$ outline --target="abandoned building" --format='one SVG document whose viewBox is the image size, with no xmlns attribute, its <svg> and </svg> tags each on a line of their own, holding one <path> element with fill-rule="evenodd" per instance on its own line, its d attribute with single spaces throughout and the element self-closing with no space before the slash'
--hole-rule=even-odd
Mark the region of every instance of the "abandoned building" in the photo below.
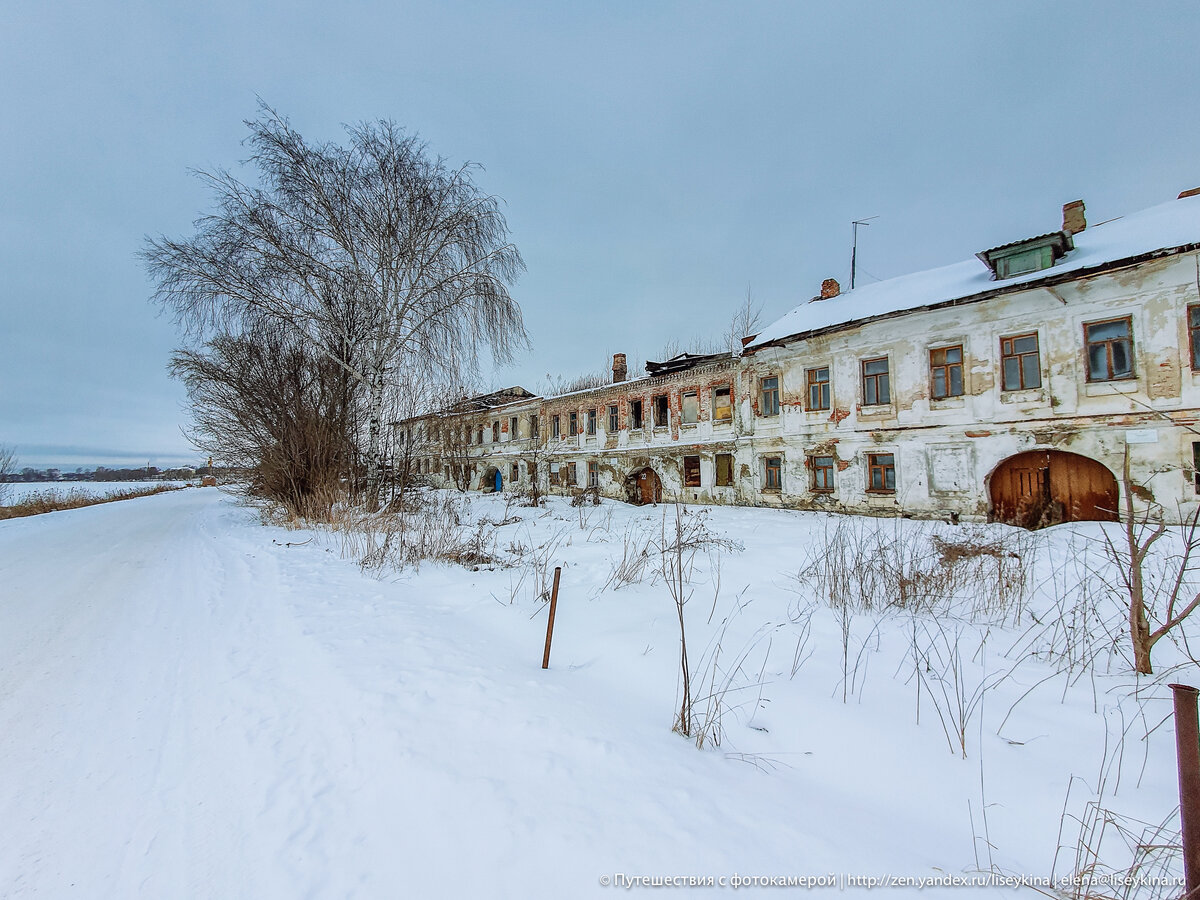
<svg viewBox="0 0 1200 900">
<path fill-rule="evenodd" d="M 1127 482 L 1139 501 L 1155 502 L 1170 521 L 1195 510 L 1200 485 L 1200 188 L 1142 212 L 1088 227 L 1082 200 L 1064 205 L 1061 229 L 982 251 L 973 260 L 842 291 L 828 278 L 818 294 L 744 342 L 742 355 L 679 355 L 629 379 L 624 354 L 614 356 L 612 383 L 558 396 L 538 397 L 519 387 L 484 395 L 406 424 L 418 471 L 433 481 L 478 490 L 523 489 L 536 477 L 544 490 L 567 493 L 594 486 L 601 495 L 637 503 L 677 500 L 1036 524 L 1116 518 Z"/>
</svg>

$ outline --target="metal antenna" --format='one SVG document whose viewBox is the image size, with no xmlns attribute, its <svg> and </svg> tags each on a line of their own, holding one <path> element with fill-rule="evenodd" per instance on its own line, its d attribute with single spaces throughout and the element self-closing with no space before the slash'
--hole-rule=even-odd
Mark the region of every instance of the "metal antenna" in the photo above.
<svg viewBox="0 0 1200 900">
<path fill-rule="evenodd" d="M 860 225 L 865 226 L 869 225 L 870 221 L 880 216 L 876 215 L 863 220 L 857 220 L 852 222 L 853 230 L 853 237 L 851 267 L 850 280 L 850 290 L 853 290 L 855 285 L 856 267 L 857 230 Z"/>
</svg>

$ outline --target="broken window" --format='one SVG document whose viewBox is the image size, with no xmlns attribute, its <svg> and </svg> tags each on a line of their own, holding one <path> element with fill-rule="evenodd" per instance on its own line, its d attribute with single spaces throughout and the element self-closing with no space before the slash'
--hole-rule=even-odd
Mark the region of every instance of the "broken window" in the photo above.
<svg viewBox="0 0 1200 900">
<path fill-rule="evenodd" d="M 608 424 L 607 429 L 610 434 L 615 434 L 619 428 L 619 413 L 617 404 L 613 404 L 608 406 Z"/>
<path fill-rule="evenodd" d="M 701 487 L 700 464 L 700 458 L 697 454 L 691 456 L 684 456 L 683 460 L 684 478 L 684 485 L 687 487 Z"/>
<path fill-rule="evenodd" d="M 808 398 L 807 410 L 828 410 L 831 405 L 829 367 L 824 367 L 806 369 L 806 378 Z"/>
<path fill-rule="evenodd" d="M 653 398 L 654 422 L 654 427 L 659 428 L 664 428 L 669 426 L 669 414 L 668 397 L 665 395 L 658 395 Z"/>
<path fill-rule="evenodd" d="M 481 445 L 484 441 L 484 426 L 478 426 L 477 437 L 477 443 Z"/>
<path fill-rule="evenodd" d="M 712 418 L 715 423 L 730 422 L 732 418 L 731 389 L 730 385 L 721 385 L 713 388 L 712 401 Z"/>
<path fill-rule="evenodd" d="M 577 476 L 577 465 L 575 462 L 567 463 L 567 474 L 566 472 L 567 479 L 566 483 L 569 485 L 578 485 Z"/>
<path fill-rule="evenodd" d="M 812 491 L 817 492 L 832 492 L 834 488 L 834 474 L 835 468 L 834 457 L 830 456 L 815 455 L 809 458 L 812 474 Z"/>
<path fill-rule="evenodd" d="M 964 392 L 963 375 L 963 352 L 961 344 L 951 347 L 939 348 L 930 350 L 931 381 L 932 399 L 940 399 L 962 396 Z"/>
<path fill-rule="evenodd" d="M 877 405 L 890 403 L 889 365 L 888 357 L 882 357 L 862 361 L 863 399 L 864 405 Z"/>
<path fill-rule="evenodd" d="M 552 437 L 556 439 L 560 437 L 560 416 L 555 414 L 552 418 Z"/>
<path fill-rule="evenodd" d="M 1132 354 L 1131 317 L 1116 319 L 1084 325 L 1087 354 L 1087 380 L 1092 383 L 1133 378 Z"/>
<path fill-rule="evenodd" d="M 1193 477 L 1196 494 L 1200 496 L 1200 442 L 1192 442 L 1193 454 Z"/>
<path fill-rule="evenodd" d="M 896 486 L 894 454 L 888 453 L 868 454 L 868 491 L 887 493 L 894 493 Z"/>
<path fill-rule="evenodd" d="M 519 470 L 519 463 L 514 462 L 511 467 L 511 480 L 515 482 L 519 481 L 520 477 Z"/>
<path fill-rule="evenodd" d="M 1200 305 L 1188 306 L 1188 325 L 1191 366 L 1192 370 L 1200 370 Z"/>
<path fill-rule="evenodd" d="M 686 424 L 695 424 L 698 420 L 698 390 L 684 391 L 681 396 L 681 421 Z"/>
<path fill-rule="evenodd" d="M 761 406 L 760 415 L 765 416 L 778 416 L 780 407 L 779 384 L 779 376 L 769 376 L 762 379 L 760 384 L 761 392 Z"/>
<path fill-rule="evenodd" d="M 1001 338 L 1002 390 L 1012 391 L 1037 388 L 1041 386 L 1040 371 L 1040 359 L 1038 337 L 1037 332 Z"/>
<path fill-rule="evenodd" d="M 587 412 L 587 433 L 590 437 L 596 435 L 597 431 L 597 409 L 589 409 Z"/>
<path fill-rule="evenodd" d="M 782 491 L 782 458 L 777 456 L 773 456 L 764 458 L 764 491 Z"/>
<path fill-rule="evenodd" d="M 491 427 L 492 435 L 492 442 L 497 444 L 500 440 L 500 424 L 498 420 L 493 422 Z"/>
<path fill-rule="evenodd" d="M 529 418 L 529 429 L 530 437 L 536 440 L 539 435 L 538 415 L 531 415 Z"/>
<path fill-rule="evenodd" d="M 732 486 L 734 482 L 733 475 L 733 454 L 719 453 L 715 457 L 715 484 L 718 486 Z"/>
<path fill-rule="evenodd" d="M 638 399 L 630 402 L 630 428 L 637 430 L 644 428 L 642 400 Z"/>
<path fill-rule="evenodd" d="M 588 487 L 598 487 L 598 463 L 594 461 L 590 461 L 588 464 Z"/>
<path fill-rule="evenodd" d="M 517 440 L 519 436 L 519 424 L 517 415 L 510 418 L 509 429 L 509 440 Z"/>
<path fill-rule="evenodd" d="M 578 414 L 576 411 L 572 411 L 569 415 L 569 425 L 568 436 L 574 436 L 579 433 L 578 422 Z"/>
</svg>

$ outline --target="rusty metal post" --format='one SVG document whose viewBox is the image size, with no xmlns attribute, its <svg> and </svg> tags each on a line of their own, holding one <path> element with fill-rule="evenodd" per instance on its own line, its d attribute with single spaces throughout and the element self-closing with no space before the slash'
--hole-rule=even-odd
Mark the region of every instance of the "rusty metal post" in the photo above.
<svg viewBox="0 0 1200 900">
<path fill-rule="evenodd" d="M 1185 880 L 1185 898 L 1200 898 L 1200 718 L 1198 714 L 1198 698 L 1200 690 L 1188 685 L 1170 684 L 1173 694 L 1176 739 Z"/>
<path fill-rule="evenodd" d="M 542 669 L 547 669 L 549 662 L 556 607 L 561 571 L 561 567 L 555 567 L 553 584 L 549 610 L 544 652 L 542 664 Z"/>
</svg>

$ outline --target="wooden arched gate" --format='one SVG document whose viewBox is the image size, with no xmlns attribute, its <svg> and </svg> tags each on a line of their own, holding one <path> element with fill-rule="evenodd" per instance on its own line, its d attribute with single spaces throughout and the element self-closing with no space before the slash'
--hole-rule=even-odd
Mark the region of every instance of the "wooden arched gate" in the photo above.
<svg viewBox="0 0 1200 900">
<path fill-rule="evenodd" d="M 625 478 L 625 488 L 628 501 L 636 505 L 643 505 L 661 502 L 662 498 L 662 482 L 652 468 L 644 467 L 631 472 Z"/>
<path fill-rule="evenodd" d="M 1119 493 L 1115 475 L 1099 462 L 1077 454 L 1054 450 L 1040 450 L 1020 453 L 1002 462 L 992 474 L 990 484 L 992 507 L 991 520 L 1033 528 L 1073 521 L 1117 521 Z"/>
</svg>

